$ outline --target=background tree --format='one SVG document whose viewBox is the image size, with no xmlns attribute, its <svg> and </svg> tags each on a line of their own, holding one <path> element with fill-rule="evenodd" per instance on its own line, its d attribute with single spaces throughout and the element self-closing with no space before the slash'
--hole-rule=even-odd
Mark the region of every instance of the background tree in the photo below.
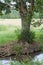
<svg viewBox="0 0 43 65">
<path fill-rule="evenodd" d="M 35 11 L 38 12 L 39 12 L 39 17 L 42 18 L 43 18 L 43 2 L 42 4 L 43 0 L 39 1 L 41 0 L 35 0 Z"/>
</svg>

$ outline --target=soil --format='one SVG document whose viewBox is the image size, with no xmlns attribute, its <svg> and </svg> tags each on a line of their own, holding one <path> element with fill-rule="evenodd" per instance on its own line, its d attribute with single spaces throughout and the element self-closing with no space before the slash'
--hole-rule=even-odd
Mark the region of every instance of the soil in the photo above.
<svg viewBox="0 0 43 65">
<path fill-rule="evenodd" d="M 39 46 L 40 48 L 40 44 L 37 42 L 33 42 L 32 44 L 30 43 L 25 42 L 21 41 L 17 42 L 18 41 L 11 41 L 13 42 L 8 43 L 10 44 L 0 45 L 0 57 L 4 57 L 13 55 L 17 55 L 17 52 L 17 51 L 13 49 L 14 46 L 19 44 L 22 48 L 21 50 L 21 54 L 20 55 L 23 56 L 28 55 L 32 53 L 39 52 L 40 51 Z M 18 55 L 19 57 L 19 53 Z"/>
</svg>

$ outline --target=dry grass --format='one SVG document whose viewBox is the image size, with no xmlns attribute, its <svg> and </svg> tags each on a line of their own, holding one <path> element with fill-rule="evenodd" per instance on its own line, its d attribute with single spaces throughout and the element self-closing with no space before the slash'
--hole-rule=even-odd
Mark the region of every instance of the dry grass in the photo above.
<svg viewBox="0 0 43 65">
<path fill-rule="evenodd" d="M 0 25 L 13 25 L 13 26 L 21 28 L 22 27 L 21 24 L 22 26 L 21 19 L 0 19 Z"/>
</svg>

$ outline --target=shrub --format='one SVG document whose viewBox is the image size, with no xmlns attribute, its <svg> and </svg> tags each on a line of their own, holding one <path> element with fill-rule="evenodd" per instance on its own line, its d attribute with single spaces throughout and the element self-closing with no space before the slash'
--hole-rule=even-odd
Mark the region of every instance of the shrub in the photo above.
<svg viewBox="0 0 43 65">
<path fill-rule="evenodd" d="M 31 31 L 29 32 L 30 31 L 26 32 L 27 31 L 23 32 L 22 32 L 20 36 L 20 39 L 29 43 L 32 43 L 35 37 L 35 33 Z"/>
<path fill-rule="evenodd" d="M 42 43 L 43 43 L 43 33 L 39 33 L 39 36 L 37 37 L 39 42 Z"/>
<path fill-rule="evenodd" d="M 14 48 L 12 49 L 16 51 L 16 55 L 20 55 L 22 51 L 22 46 L 18 44 L 16 44 L 12 47 Z"/>
<path fill-rule="evenodd" d="M 14 65 L 14 61 L 13 63 L 11 60 L 10 65 Z"/>
<path fill-rule="evenodd" d="M 10 61 L 10 65 L 22 65 L 20 62 L 15 60 L 16 61 Z"/>
</svg>

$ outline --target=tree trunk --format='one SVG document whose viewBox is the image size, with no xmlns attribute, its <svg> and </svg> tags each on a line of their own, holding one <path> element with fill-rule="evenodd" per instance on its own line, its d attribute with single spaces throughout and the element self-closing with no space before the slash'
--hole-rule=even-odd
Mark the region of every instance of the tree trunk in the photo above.
<svg viewBox="0 0 43 65">
<path fill-rule="evenodd" d="M 21 15 L 22 25 L 22 30 L 20 40 L 23 41 L 29 42 L 29 37 L 30 27 L 32 16 L 27 14 L 28 15 L 23 16 L 25 15 Z"/>
<path fill-rule="evenodd" d="M 30 27 L 32 16 L 31 16 L 27 14 L 28 15 L 23 16 L 25 15 L 22 16 L 21 14 L 22 26 L 22 31 L 27 31 L 27 33 L 30 29 Z"/>
</svg>

